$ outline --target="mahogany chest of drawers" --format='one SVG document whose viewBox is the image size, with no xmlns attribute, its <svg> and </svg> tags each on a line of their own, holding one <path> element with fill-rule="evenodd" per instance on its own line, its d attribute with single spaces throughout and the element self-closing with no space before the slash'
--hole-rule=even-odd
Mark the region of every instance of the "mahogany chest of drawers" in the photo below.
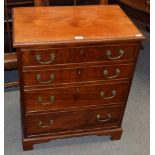
<svg viewBox="0 0 155 155">
<path fill-rule="evenodd" d="M 20 81 L 21 103 L 21 114 L 23 137 L 22 141 L 24 150 L 33 149 L 33 145 L 59 138 L 87 135 L 100 135 L 111 136 L 113 140 L 120 139 L 122 134 L 122 129 L 121 125 L 133 76 L 134 71 L 138 55 L 140 43 L 145 38 L 117 5 L 111 6 L 100 6 L 94 6 L 58 7 L 15 8 L 13 12 L 13 45 L 17 48 L 18 64 Z"/>
</svg>

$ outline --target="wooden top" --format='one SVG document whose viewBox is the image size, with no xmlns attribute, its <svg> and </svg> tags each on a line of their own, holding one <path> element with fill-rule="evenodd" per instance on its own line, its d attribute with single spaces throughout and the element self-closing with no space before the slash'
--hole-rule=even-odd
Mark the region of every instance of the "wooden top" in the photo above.
<svg viewBox="0 0 155 155">
<path fill-rule="evenodd" d="M 69 6 L 47 7 L 32 7 L 14 8 L 13 13 L 13 43 L 14 47 L 17 47 L 33 45 L 43 45 L 64 43 L 83 42 L 99 42 L 121 40 L 141 40 L 145 38 L 141 33 L 133 24 L 120 8 L 119 6 L 115 5 L 92 5 L 90 6 Z"/>
</svg>

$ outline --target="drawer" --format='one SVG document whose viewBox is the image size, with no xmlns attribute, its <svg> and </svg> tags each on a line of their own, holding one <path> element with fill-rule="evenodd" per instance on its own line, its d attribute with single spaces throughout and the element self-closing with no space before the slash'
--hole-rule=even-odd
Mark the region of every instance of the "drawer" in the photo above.
<svg viewBox="0 0 155 155">
<path fill-rule="evenodd" d="M 105 61 L 109 61 L 126 60 L 130 60 L 135 59 L 137 51 L 137 46 L 135 45 L 108 45 L 110 46 L 92 47 L 70 48 L 60 48 L 52 49 L 54 48 L 48 49 L 23 49 L 21 57 L 22 59 L 23 66 L 32 66 L 43 65 L 41 66 L 47 65 L 58 64 L 75 63 L 88 62 Z"/>
<path fill-rule="evenodd" d="M 24 94 L 24 98 L 25 108 L 27 113 L 32 112 L 37 112 L 55 110 L 60 110 L 72 108 L 82 107 L 87 107 L 97 105 L 107 105 L 121 103 L 125 102 L 126 98 L 128 94 L 129 84 L 129 82 L 119 82 L 121 83 L 101 84 L 87 85 L 76 87 L 67 87 L 69 88 L 63 87 L 50 89 L 31 91 L 25 91 Z"/>
<path fill-rule="evenodd" d="M 27 71 L 23 72 L 23 76 L 24 86 L 44 86 L 52 84 L 68 83 L 77 82 L 82 82 L 91 81 L 102 80 L 121 79 L 131 78 L 132 77 L 134 65 L 132 64 L 123 64 L 119 65 L 113 65 L 93 66 L 88 67 L 70 68 L 55 69 L 41 70 L 37 70 Z"/>
<path fill-rule="evenodd" d="M 33 115 L 27 115 L 26 118 L 26 129 L 27 135 L 43 134 L 48 133 L 66 132 L 76 130 L 80 130 L 94 128 L 106 128 L 119 126 L 121 118 L 121 115 L 123 111 L 123 107 L 121 106 L 113 106 L 109 107 L 102 107 L 94 109 L 81 110 L 75 111 L 70 111 L 55 113 L 48 113 Z"/>
</svg>

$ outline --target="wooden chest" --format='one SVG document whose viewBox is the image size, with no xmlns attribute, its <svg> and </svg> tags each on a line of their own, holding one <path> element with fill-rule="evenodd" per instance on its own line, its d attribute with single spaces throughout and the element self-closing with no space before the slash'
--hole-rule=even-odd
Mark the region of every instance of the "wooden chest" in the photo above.
<svg viewBox="0 0 155 155">
<path fill-rule="evenodd" d="M 23 137 L 22 141 L 24 150 L 33 149 L 34 144 L 45 142 L 55 139 L 75 136 L 90 135 L 100 135 L 111 136 L 113 140 L 120 139 L 122 134 L 122 130 L 121 126 L 129 92 L 138 55 L 140 44 L 144 37 L 117 5 L 107 6 L 96 5 L 96 6 L 57 7 L 15 8 L 13 12 L 13 45 L 17 50 L 20 81 L 21 103 L 21 114 Z"/>
</svg>

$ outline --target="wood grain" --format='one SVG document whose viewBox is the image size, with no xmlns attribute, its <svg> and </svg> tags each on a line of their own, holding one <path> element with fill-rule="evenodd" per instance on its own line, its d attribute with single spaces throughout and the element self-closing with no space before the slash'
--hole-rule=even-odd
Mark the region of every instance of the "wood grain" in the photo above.
<svg viewBox="0 0 155 155">
<path fill-rule="evenodd" d="M 42 135 L 27 137 L 23 139 L 23 150 L 31 150 L 33 149 L 33 145 L 36 144 L 48 142 L 52 140 L 72 137 L 86 136 L 90 135 L 107 136 L 111 136 L 112 141 L 113 140 L 117 140 L 120 139 L 123 131 L 124 130 L 120 127 L 118 128 L 114 127 L 109 129 L 105 129 L 103 130 L 102 128 L 96 129 L 79 130 L 65 132 L 54 134 Z"/>
<path fill-rule="evenodd" d="M 5 53 L 4 56 L 4 67 L 6 70 L 15 69 L 17 68 L 17 57 L 16 53 Z"/>
<path fill-rule="evenodd" d="M 119 126 L 119 123 L 121 119 L 120 117 L 122 110 L 122 106 L 117 106 L 109 107 L 111 106 L 107 107 L 103 107 L 90 109 L 84 110 L 72 111 L 53 113 L 44 113 L 37 115 L 28 115 L 26 116 L 27 120 L 26 119 L 27 134 L 30 135 L 40 134 L 49 133 L 56 133 L 65 131 L 69 130 L 72 131 L 72 130 L 98 128 L 100 127 L 105 128 L 111 126 L 111 127 L 115 126 Z M 100 115 L 101 119 L 97 119 L 97 115 Z M 40 122 L 41 120 L 42 124 L 40 126 Z M 52 119 L 52 125 L 50 122 Z M 109 119 L 108 116 L 108 115 L 110 115 Z"/>
<path fill-rule="evenodd" d="M 115 105 L 119 103 L 123 104 L 125 101 L 128 94 L 127 91 L 129 88 L 129 82 L 125 81 L 127 82 L 121 82 L 108 84 L 104 84 L 103 82 L 99 84 L 89 85 L 82 85 L 78 87 L 73 86 L 71 87 L 61 87 L 37 90 L 29 90 L 24 92 L 25 99 L 24 102 L 26 110 L 26 113 L 36 113 L 48 111 L 55 111 L 72 109 L 84 107 L 86 108 L 91 106 L 100 105 L 106 105 L 115 104 Z M 54 101 L 53 102 L 49 99 L 52 95 L 54 97 Z M 116 93 L 115 97 L 109 98 L 114 95 L 112 93 L 114 90 Z M 102 92 L 106 93 L 105 94 L 102 98 L 101 93 Z M 40 99 L 42 101 L 37 101 Z"/>
<path fill-rule="evenodd" d="M 94 66 L 84 67 L 70 68 L 66 68 L 56 69 L 54 70 L 49 68 L 48 70 L 35 70 L 27 71 L 23 72 L 23 77 L 24 85 L 25 87 L 30 86 L 28 87 L 37 86 L 44 86 L 57 84 L 66 83 L 84 82 L 91 81 L 103 81 L 119 79 L 130 79 L 130 78 L 133 73 L 133 64 L 119 64 L 119 65 L 112 66 L 114 65 L 103 65 L 97 66 L 99 65 Z M 105 75 L 104 71 L 107 71 L 107 75 Z M 52 79 L 51 80 L 51 75 L 55 77 Z M 40 76 L 40 80 L 37 79 L 38 76 Z M 117 71 L 118 70 L 121 72 L 117 73 Z"/>
<path fill-rule="evenodd" d="M 60 64 L 76 63 L 89 62 L 101 62 L 106 61 L 104 62 L 116 60 L 117 61 L 121 60 L 123 61 L 130 60 L 134 60 L 136 55 L 136 51 L 137 46 L 133 44 L 125 44 L 123 45 L 117 45 L 93 46 L 84 46 L 80 47 L 76 46 L 71 48 L 44 48 L 44 50 L 42 46 L 42 49 L 38 48 L 32 48 L 26 49 L 22 51 L 22 57 L 23 67 L 27 67 L 32 66 L 38 67 L 47 65 Z M 42 58 L 41 59 L 40 61 L 44 63 L 49 62 L 51 63 L 47 64 L 42 64 L 36 60 L 36 56 L 38 55 Z M 120 56 L 120 50 L 123 51 L 124 51 L 123 56 L 117 59 L 114 59 Z M 51 61 L 51 57 L 49 56 L 53 53 L 55 57 L 53 61 Z M 107 52 L 110 51 L 111 53 L 110 58 L 108 57 Z M 76 58 L 75 56 L 76 54 Z"/>
<path fill-rule="evenodd" d="M 72 7 L 70 6 L 63 7 L 65 6 L 55 7 L 38 7 L 32 8 L 28 7 L 22 8 L 15 8 L 13 11 L 13 15 L 14 19 L 13 24 L 14 31 L 13 38 L 13 43 L 14 47 L 26 46 L 35 45 L 58 44 L 73 42 L 103 42 L 108 40 L 110 41 L 118 39 L 119 40 L 127 39 L 130 40 L 140 40 L 145 39 L 141 33 L 128 18 L 118 6 L 98 5 L 93 6 L 76 6 Z"/>
</svg>

